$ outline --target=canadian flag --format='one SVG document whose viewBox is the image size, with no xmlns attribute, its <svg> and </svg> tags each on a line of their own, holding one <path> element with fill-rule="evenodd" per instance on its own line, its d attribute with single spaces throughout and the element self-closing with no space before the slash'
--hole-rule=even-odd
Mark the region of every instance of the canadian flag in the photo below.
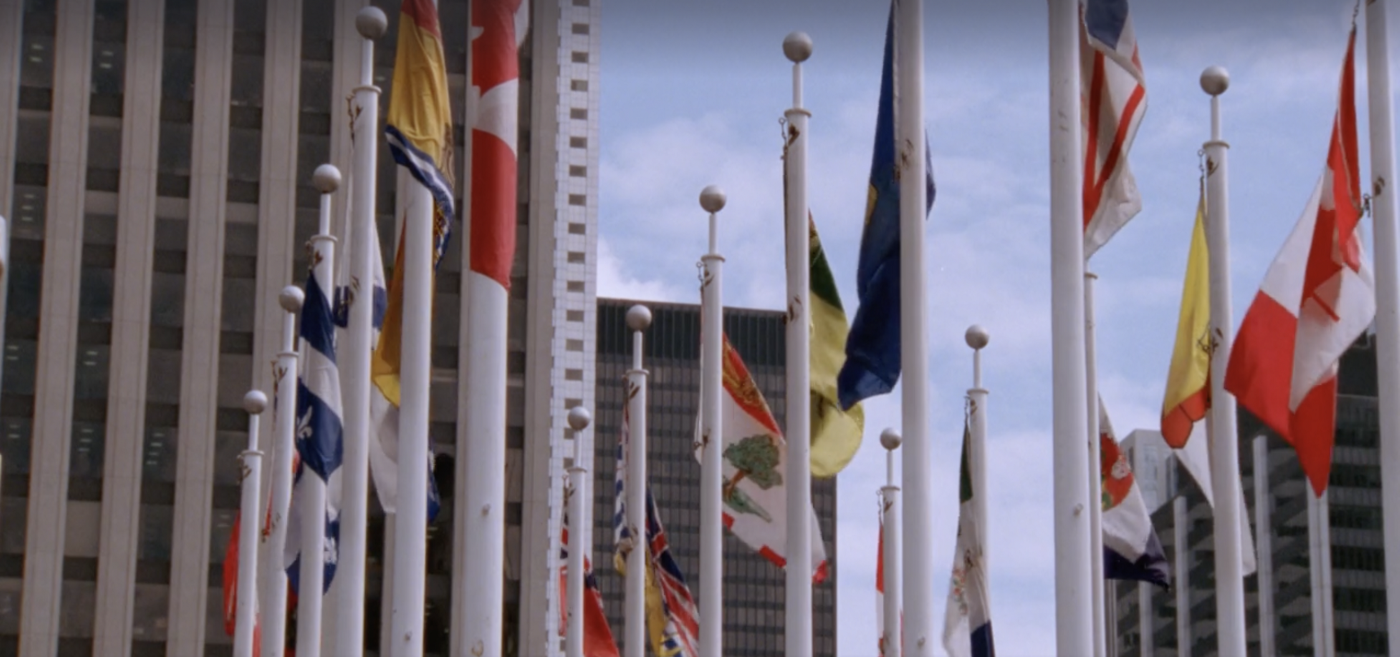
<svg viewBox="0 0 1400 657">
<path fill-rule="evenodd" d="M 1353 61 L 1355 29 L 1349 38 L 1341 79 L 1338 109 L 1333 123 L 1326 167 L 1295 228 L 1270 267 L 1236 337 L 1226 373 L 1225 387 L 1240 403 L 1293 446 L 1316 494 L 1326 491 L 1334 443 L 1338 359 L 1367 328 L 1375 316 L 1374 279 L 1361 244 L 1359 222 L 1363 209 L 1359 183 Z"/>
</svg>

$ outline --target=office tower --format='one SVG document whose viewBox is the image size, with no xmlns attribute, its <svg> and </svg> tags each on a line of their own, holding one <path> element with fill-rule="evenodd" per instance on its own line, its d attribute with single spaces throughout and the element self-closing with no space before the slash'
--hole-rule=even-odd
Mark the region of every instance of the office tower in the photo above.
<svg viewBox="0 0 1400 657">
<path fill-rule="evenodd" d="M 673 552 L 693 594 L 699 595 L 699 465 L 693 450 L 699 406 L 700 372 L 700 310 L 698 305 L 644 302 L 652 311 L 653 321 L 644 338 L 644 367 L 649 371 L 648 424 L 648 476 Z M 632 335 L 625 322 L 626 310 L 638 302 L 614 299 L 598 299 L 596 402 L 593 460 L 593 562 L 609 623 L 621 643 L 624 611 L 623 580 L 612 566 L 615 457 L 626 391 L 625 373 L 632 365 Z M 724 539 L 724 654 L 740 657 L 782 656 L 784 647 L 785 573 L 727 532 Z M 725 331 L 734 349 L 739 353 L 765 397 L 780 427 L 785 425 L 785 337 L 781 311 L 725 309 Z M 812 497 L 831 566 L 827 582 L 814 586 L 814 653 L 825 656 L 836 655 L 836 479 L 814 479 Z"/>
<path fill-rule="evenodd" d="M 310 172 L 329 161 L 350 177 L 351 147 L 346 99 L 359 79 L 361 39 L 353 25 L 363 2 L 352 0 L 31 0 L 0 3 L 0 210 L 12 223 L 0 415 L 0 654 L 119 655 L 223 655 L 232 649 L 222 627 L 221 564 L 238 500 L 239 461 L 248 421 L 239 401 L 251 387 L 272 393 L 271 361 L 280 347 L 279 289 L 307 277 L 306 241 L 316 229 L 318 200 Z M 557 622 L 553 609 L 564 407 L 591 403 L 596 221 L 599 6 L 586 0 L 540 0 L 532 4 L 530 31 L 520 50 L 518 245 L 510 295 L 505 629 L 507 654 L 539 655 Z M 462 254 L 467 228 L 459 221 L 436 279 L 431 420 L 445 511 L 430 531 L 426 651 L 446 655 L 450 625 L 452 455 L 470 420 L 462 415 Z M 457 146 L 458 207 L 466 207 L 469 5 L 466 0 L 438 1 Z M 384 518 L 371 501 L 366 625 L 369 652 L 379 648 Z M 380 142 L 376 212 L 386 259 L 392 266 L 401 174 Z M 400 3 L 374 0 L 389 18 L 389 30 L 376 44 L 376 80 L 388 105 Z M 334 233 L 343 235 L 346 184 L 334 196 Z M 271 452 L 271 421 L 261 443 Z"/>
</svg>

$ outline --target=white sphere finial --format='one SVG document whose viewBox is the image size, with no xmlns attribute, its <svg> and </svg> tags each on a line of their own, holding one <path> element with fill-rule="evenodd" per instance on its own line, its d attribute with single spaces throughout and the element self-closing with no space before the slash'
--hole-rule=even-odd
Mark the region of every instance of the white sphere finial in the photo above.
<svg viewBox="0 0 1400 657">
<path fill-rule="evenodd" d="M 245 396 L 243 400 L 243 407 L 248 414 L 255 415 L 261 414 L 265 410 L 268 401 L 266 396 L 262 391 L 256 390 L 251 390 Z"/>
<path fill-rule="evenodd" d="M 980 350 L 988 345 L 990 338 L 989 334 L 984 328 L 979 325 L 972 325 L 965 331 L 965 339 L 968 346 L 975 350 Z"/>
<path fill-rule="evenodd" d="M 567 416 L 567 422 L 571 429 L 576 432 L 581 431 L 587 428 L 591 422 L 591 415 L 587 409 L 581 406 L 576 406 L 569 410 Z"/>
<path fill-rule="evenodd" d="M 700 197 L 700 203 L 702 208 L 709 213 L 716 213 L 723 209 L 726 203 L 727 197 L 720 187 L 716 185 L 709 185 L 702 190 Z"/>
<path fill-rule="evenodd" d="M 304 302 L 305 296 L 301 289 L 293 285 L 289 285 L 283 289 L 279 295 L 279 304 L 286 312 L 295 313 L 300 311 Z"/>
<path fill-rule="evenodd" d="M 335 192 L 341 183 L 342 179 L 340 171 L 334 165 L 327 163 L 317 167 L 313 173 L 313 186 L 322 194 L 327 194 Z"/>
<path fill-rule="evenodd" d="M 882 431 L 880 439 L 881 445 L 887 450 L 892 451 L 899 448 L 902 442 L 901 434 L 896 430 L 892 428 L 887 428 Z"/>
<path fill-rule="evenodd" d="M 367 6 L 358 12 L 355 20 L 356 28 L 362 37 L 369 40 L 377 40 L 387 31 L 388 23 L 387 15 L 380 9 L 373 6 Z"/>
<path fill-rule="evenodd" d="M 811 38 L 804 32 L 797 31 L 789 34 L 783 41 L 783 52 L 789 60 L 795 63 L 801 63 L 807 60 L 811 56 L 813 49 L 813 43 Z"/>
<path fill-rule="evenodd" d="M 638 304 L 629 308 L 626 315 L 626 321 L 627 325 L 632 331 L 637 332 L 646 330 L 649 326 L 652 320 L 652 314 L 647 306 Z"/>
<path fill-rule="evenodd" d="M 1229 75 L 1225 68 L 1217 65 L 1213 65 L 1205 69 L 1202 73 L 1200 79 L 1201 88 L 1208 94 L 1212 96 L 1218 96 L 1224 93 L 1228 89 L 1230 80 Z"/>
</svg>

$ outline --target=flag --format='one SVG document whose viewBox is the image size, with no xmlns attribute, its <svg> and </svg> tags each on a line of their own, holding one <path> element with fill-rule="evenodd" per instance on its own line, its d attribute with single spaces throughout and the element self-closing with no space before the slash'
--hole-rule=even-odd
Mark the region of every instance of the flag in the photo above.
<svg viewBox="0 0 1400 657">
<path fill-rule="evenodd" d="M 1356 30 L 1352 29 L 1343 66 L 1337 110 L 1332 127 L 1326 166 L 1299 220 L 1270 267 L 1234 341 L 1224 387 L 1268 427 L 1293 446 L 1315 493 L 1320 496 L 1327 488 L 1334 437 L 1338 359 L 1367 328 L 1375 317 L 1374 279 L 1361 242 L 1360 221 L 1363 208 L 1357 150 L 1353 55 Z"/>
<path fill-rule="evenodd" d="M 725 336 L 723 340 L 722 373 L 724 393 L 721 400 L 723 476 L 723 523 L 742 541 L 778 567 L 786 565 L 786 533 L 787 499 L 784 480 L 786 454 L 786 444 L 764 398 L 737 352 L 732 347 Z M 819 583 L 827 578 L 826 554 L 814 508 L 810 507 L 805 511 L 811 515 L 811 545 L 814 582 Z M 700 460 L 702 441 L 697 420 L 696 457 Z"/>
<path fill-rule="evenodd" d="M 616 643 L 603 611 L 601 594 L 592 569 L 590 558 L 585 553 L 584 560 L 583 633 L 583 657 L 619 657 Z M 567 635 L 567 602 L 569 546 L 569 516 L 566 510 L 561 525 L 561 542 L 559 576 L 560 636 Z M 577 493 L 569 486 L 565 492 L 564 507 L 568 508 L 568 497 Z"/>
<path fill-rule="evenodd" d="M 847 410 L 862 399 L 890 392 L 900 376 L 900 203 L 894 103 L 896 76 L 894 14 L 892 2 L 887 29 L 869 188 L 857 270 L 857 290 L 859 305 L 846 342 L 846 359 L 838 375 L 839 403 Z M 927 211 L 932 207 L 935 191 L 931 164 L 926 163 Z"/>
<path fill-rule="evenodd" d="M 223 598 L 224 628 L 227 636 L 233 636 L 236 630 L 237 600 L 239 592 L 237 586 L 239 567 L 239 543 L 241 519 L 241 513 L 236 512 L 223 564 Z M 252 648 L 255 657 L 260 653 L 261 636 L 257 613 L 255 606 Z"/>
<path fill-rule="evenodd" d="M 1083 204 L 1085 230 L 1084 257 L 1088 259 L 1142 209 L 1141 198 L 1127 160 L 1134 138 L 1147 107 L 1145 80 L 1127 0 L 1084 0 L 1080 50 L 1081 91 L 1084 95 L 1081 117 L 1084 161 Z"/>
<path fill-rule="evenodd" d="M 880 632 L 878 644 L 880 657 L 886 655 L 890 640 L 884 633 L 885 624 L 885 593 L 884 530 L 884 512 L 888 507 L 884 506 L 881 513 L 877 547 L 876 594 L 876 624 Z M 902 609 L 897 613 L 901 613 L 901 630 L 902 628 Z M 899 640 L 902 642 L 902 635 Z"/>
<path fill-rule="evenodd" d="M 844 411 L 838 399 L 837 377 L 845 360 L 844 346 L 848 337 L 849 327 L 832 272 L 818 234 L 816 226 L 809 213 L 810 286 L 811 338 L 810 344 L 811 434 L 810 460 L 812 476 L 822 478 L 833 477 L 847 465 L 860 446 L 864 427 L 864 413 L 859 403 Z"/>
<path fill-rule="evenodd" d="M 970 427 L 965 419 L 960 469 L 960 501 L 958 531 L 945 615 L 943 645 L 951 657 L 993 657 L 995 653 L 990 615 L 988 576 L 985 563 L 985 537 L 975 513 L 974 496 L 986 493 L 973 488 L 969 458 Z"/>
<path fill-rule="evenodd" d="M 1101 502 L 1103 511 L 1101 524 L 1104 556 L 1104 578 L 1112 579 L 1146 581 L 1166 588 L 1170 588 L 1170 570 L 1160 541 L 1151 523 L 1151 519 L 1127 458 L 1121 452 L 1105 406 L 1100 397 L 1099 404 Z"/>
<path fill-rule="evenodd" d="M 299 591 L 299 580 L 301 549 L 301 523 L 314 521 L 303 516 L 302 504 L 296 499 L 306 495 L 305 486 L 312 483 L 307 474 L 316 477 L 325 488 L 325 508 L 319 521 L 324 528 L 323 565 L 323 592 L 328 589 L 335 573 L 337 561 L 343 449 L 342 400 L 335 348 L 335 324 L 332 299 L 321 279 L 331 279 L 329 263 L 324 261 L 321 250 L 313 250 L 312 267 L 307 280 L 299 333 L 304 346 L 296 400 L 297 413 L 295 442 L 299 463 L 295 474 L 284 561 L 292 590 Z"/>
<path fill-rule="evenodd" d="M 519 47 L 525 36 L 528 23 L 528 4 L 520 0 L 479 0 L 471 4 L 471 85 L 476 104 L 472 112 L 471 173 L 470 273 L 488 278 L 508 291 L 517 229 L 517 151 L 519 84 Z"/>
<path fill-rule="evenodd" d="M 1209 272 L 1208 247 L 1204 230 L 1204 191 L 1202 187 L 1194 226 L 1182 296 L 1181 311 L 1162 411 L 1161 432 L 1166 443 L 1172 448 L 1179 462 L 1195 480 L 1209 504 L 1213 505 L 1213 490 L 1211 478 L 1209 444 L 1205 427 L 1205 418 L 1210 406 L 1210 359 L 1214 341 L 1210 333 Z M 1254 572 L 1256 566 L 1252 535 L 1247 517 L 1241 512 L 1241 525 L 1243 568 L 1246 576 Z M 1246 509 L 1241 488 L 1241 510 Z"/>
</svg>

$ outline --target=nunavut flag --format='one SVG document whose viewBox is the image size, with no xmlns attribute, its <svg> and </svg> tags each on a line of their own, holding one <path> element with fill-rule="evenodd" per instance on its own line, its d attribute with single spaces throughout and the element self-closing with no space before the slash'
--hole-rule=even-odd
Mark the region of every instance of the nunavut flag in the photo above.
<svg viewBox="0 0 1400 657">
<path fill-rule="evenodd" d="M 1370 324 L 1376 313 L 1373 275 L 1361 244 L 1360 220 L 1362 212 L 1356 126 L 1353 59 L 1355 27 L 1348 42 L 1325 168 L 1298 222 L 1269 269 L 1234 341 L 1224 385 L 1247 409 L 1294 447 L 1303 470 L 1319 497 L 1327 488 L 1334 440 L 1338 360 Z"/>
</svg>

